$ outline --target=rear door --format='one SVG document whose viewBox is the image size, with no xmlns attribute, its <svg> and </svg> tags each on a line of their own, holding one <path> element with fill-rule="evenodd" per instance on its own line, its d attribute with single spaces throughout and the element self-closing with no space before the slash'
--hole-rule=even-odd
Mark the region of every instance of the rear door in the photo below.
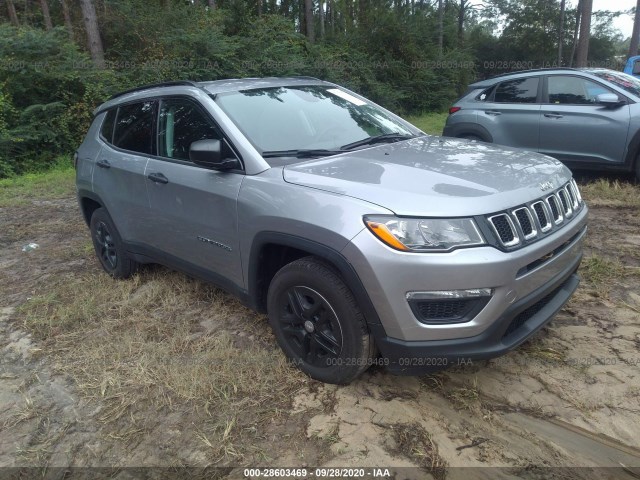
<svg viewBox="0 0 640 480">
<path fill-rule="evenodd" d="M 541 81 L 539 77 L 525 77 L 503 81 L 496 85 L 488 94 L 478 109 L 477 121 L 491 133 L 494 143 L 537 151 L 539 138 L 539 114 L 540 108 L 539 99 L 541 95 Z"/>
<path fill-rule="evenodd" d="M 219 139 L 225 142 L 221 131 L 207 112 L 197 101 L 188 97 L 177 97 L 160 100 L 157 135 L 158 156 L 149 160 L 145 172 L 150 209 L 151 236 L 150 244 L 176 266 L 191 270 L 195 267 L 203 270 L 206 275 L 213 274 L 218 277 L 212 279 L 224 284 L 223 278 L 228 279 L 237 285 L 242 285 L 242 279 L 237 231 L 237 197 L 245 174 L 241 171 L 215 171 L 195 165 L 189 159 L 189 149 L 192 142 L 207 139 Z"/>
<path fill-rule="evenodd" d="M 589 79 L 574 75 L 551 75 L 546 78 L 546 85 L 543 104 L 540 113 L 540 152 L 550 155 L 562 161 L 592 163 L 596 162 L 623 163 L 630 120 L 630 107 L 625 103 L 615 107 L 604 106 L 597 103 L 597 95 L 605 93 L 615 93 L 602 84 Z"/>
<path fill-rule="evenodd" d="M 103 143 L 103 147 L 97 157 L 93 175 L 93 190 L 103 201 L 123 240 L 129 243 L 144 242 L 145 226 L 149 211 L 144 172 L 148 159 L 154 152 L 154 142 L 153 127 L 157 105 L 157 101 L 140 101 L 109 110 L 106 114 L 101 127 L 100 137 Z"/>
</svg>

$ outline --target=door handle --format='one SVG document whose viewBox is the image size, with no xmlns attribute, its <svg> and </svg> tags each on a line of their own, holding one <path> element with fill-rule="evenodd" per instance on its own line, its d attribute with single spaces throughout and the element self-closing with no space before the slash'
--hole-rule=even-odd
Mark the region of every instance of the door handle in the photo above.
<svg viewBox="0 0 640 480">
<path fill-rule="evenodd" d="M 110 164 L 107 159 L 101 159 L 96 163 L 98 167 L 106 169 L 109 169 L 111 165 Z"/>
<path fill-rule="evenodd" d="M 563 118 L 563 115 L 556 113 L 545 113 L 544 116 L 548 118 Z"/>
<path fill-rule="evenodd" d="M 150 173 L 147 177 L 147 178 L 155 183 L 163 184 L 167 184 L 169 181 L 166 176 L 165 176 L 161 173 L 157 172 L 155 173 Z"/>
<path fill-rule="evenodd" d="M 488 110 L 484 112 L 488 115 L 495 116 L 501 115 L 501 112 L 493 110 Z"/>
</svg>

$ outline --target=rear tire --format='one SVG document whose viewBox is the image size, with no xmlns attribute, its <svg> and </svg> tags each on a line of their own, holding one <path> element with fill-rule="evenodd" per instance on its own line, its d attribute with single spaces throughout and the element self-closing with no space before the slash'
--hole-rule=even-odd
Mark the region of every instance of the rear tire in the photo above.
<svg viewBox="0 0 640 480">
<path fill-rule="evenodd" d="M 367 328 L 365 320 L 351 292 L 339 275 L 328 265 L 313 257 L 305 257 L 286 265 L 276 273 L 269 287 L 267 299 L 267 308 L 270 323 L 277 341 L 287 357 L 301 370 L 314 379 L 333 384 L 348 384 L 366 370 L 370 365 L 375 352 L 374 341 Z"/>
<path fill-rule="evenodd" d="M 129 278 L 136 270 L 139 264 L 128 256 L 121 238 L 113 222 L 107 212 L 104 208 L 98 208 L 93 212 L 90 222 L 90 228 L 95 252 L 104 270 L 113 277 L 119 279 L 124 279 Z"/>
</svg>

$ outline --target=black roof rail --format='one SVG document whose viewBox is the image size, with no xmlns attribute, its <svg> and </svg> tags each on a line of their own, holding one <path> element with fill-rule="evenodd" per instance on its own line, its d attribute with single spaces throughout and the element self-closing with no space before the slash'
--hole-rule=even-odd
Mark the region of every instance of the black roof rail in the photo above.
<svg viewBox="0 0 640 480">
<path fill-rule="evenodd" d="M 162 87 L 177 86 L 191 86 L 195 87 L 200 88 L 197 82 L 186 80 L 180 80 L 176 81 L 172 81 L 162 82 L 154 84 L 150 84 L 134 88 L 117 93 L 111 96 L 108 100 L 112 100 L 126 94 L 132 93 L 152 88 Z"/>
</svg>

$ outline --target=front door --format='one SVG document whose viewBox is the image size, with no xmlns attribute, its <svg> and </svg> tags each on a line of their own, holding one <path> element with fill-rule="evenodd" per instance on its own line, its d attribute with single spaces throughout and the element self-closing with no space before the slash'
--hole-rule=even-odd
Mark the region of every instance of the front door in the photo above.
<svg viewBox="0 0 640 480">
<path fill-rule="evenodd" d="M 612 107 L 598 104 L 597 95 L 605 93 L 615 93 L 604 86 L 589 79 L 571 75 L 547 76 L 547 95 L 540 111 L 540 152 L 554 157 L 562 161 L 623 163 L 630 120 L 630 110 L 627 104 Z"/>
<path fill-rule="evenodd" d="M 149 160 L 145 172 L 153 228 L 150 245 L 166 256 L 168 261 L 187 268 L 195 267 L 217 276 L 226 278 L 238 285 L 243 284 L 240 262 L 237 219 L 237 198 L 244 176 L 243 172 L 220 172 L 197 166 L 189 160 L 189 148 L 192 142 L 205 139 L 223 139 L 220 131 L 206 112 L 195 100 L 181 97 L 161 100 L 157 131 L 158 157 Z"/>
</svg>

